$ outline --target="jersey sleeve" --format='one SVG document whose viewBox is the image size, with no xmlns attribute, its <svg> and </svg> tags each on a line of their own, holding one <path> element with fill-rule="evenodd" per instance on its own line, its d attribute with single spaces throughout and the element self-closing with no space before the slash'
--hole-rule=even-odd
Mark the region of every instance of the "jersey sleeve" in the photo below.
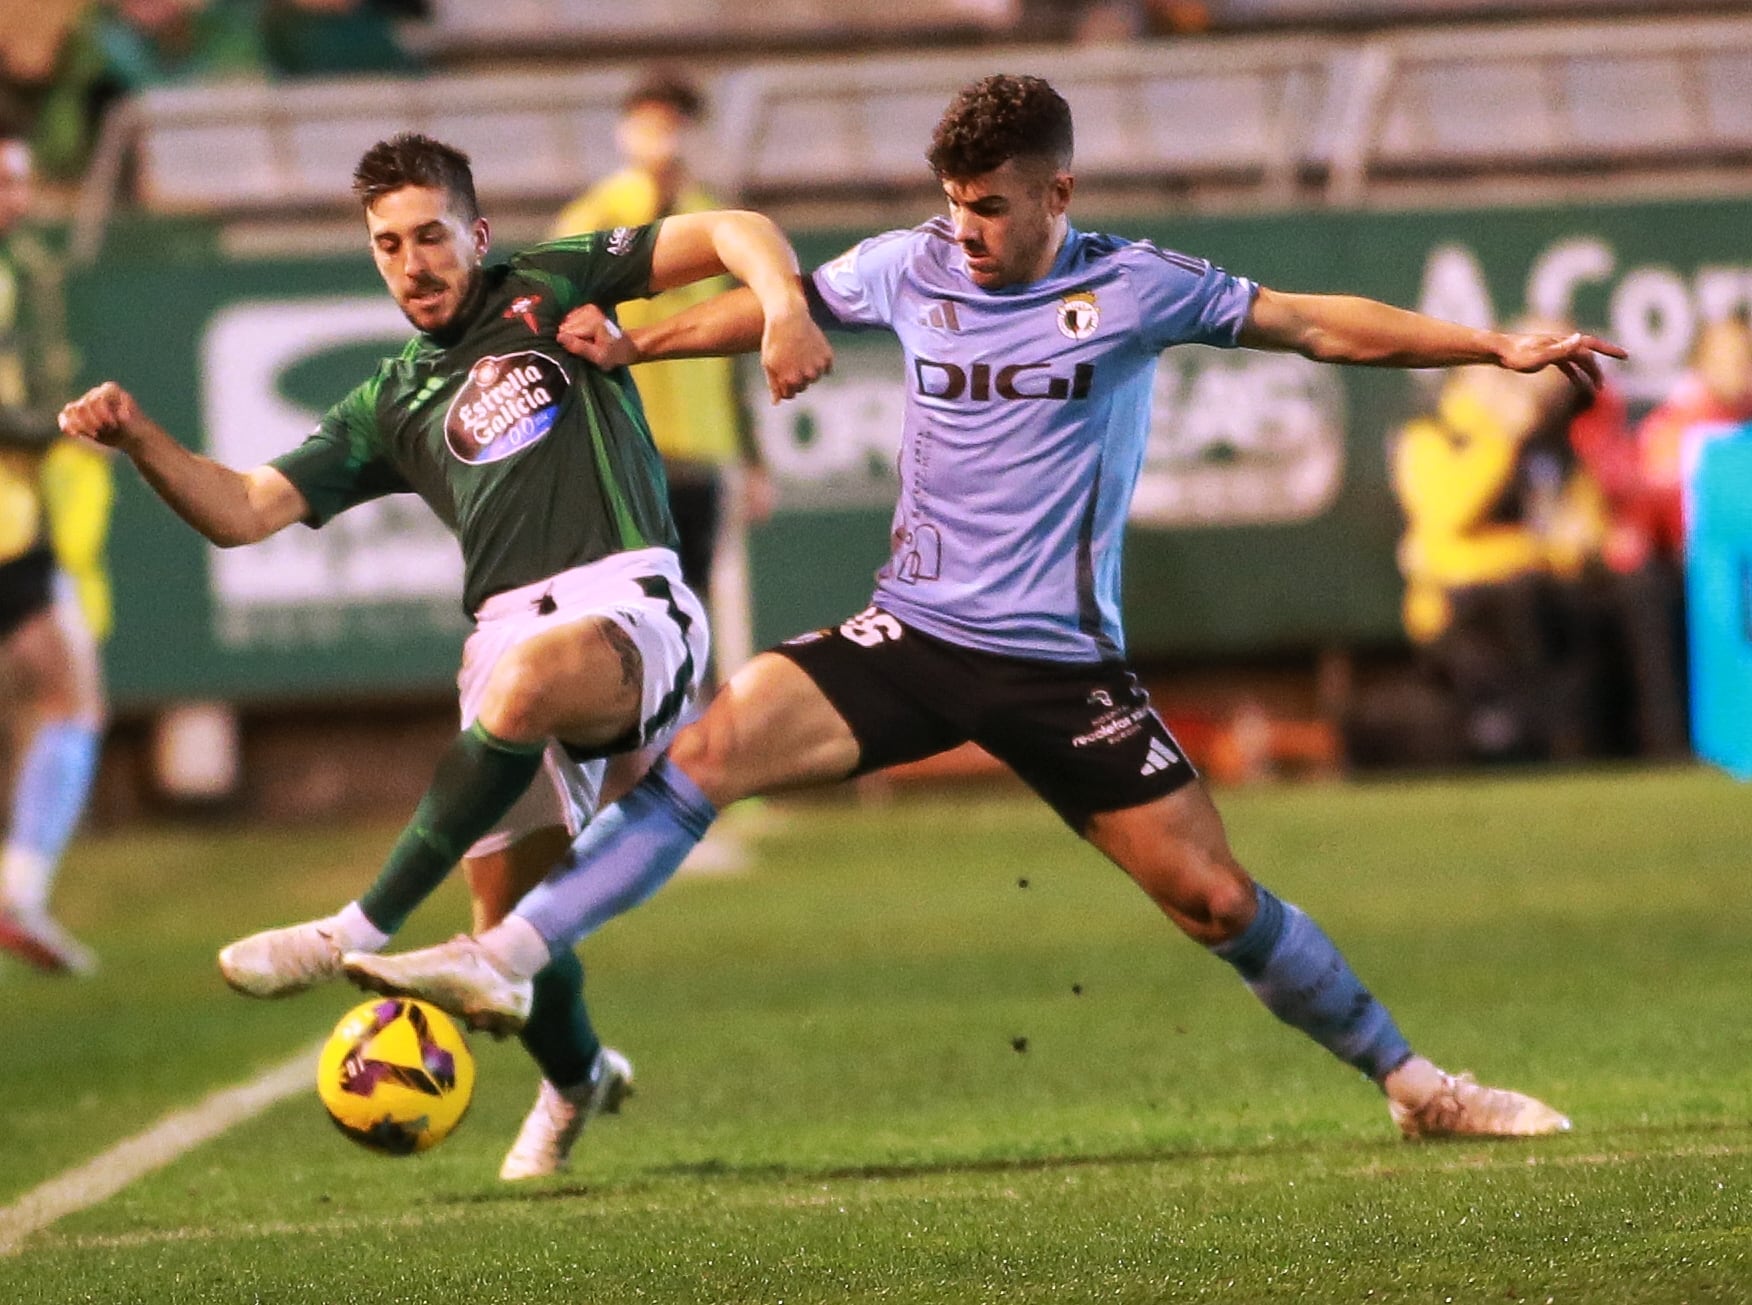
<svg viewBox="0 0 1752 1305">
<path fill-rule="evenodd" d="M 643 298 L 650 294 L 654 245 L 661 225 L 660 221 L 634 226 L 619 226 L 556 239 L 534 246 L 513 260 L 515 269 L 551 284 L 565 312 L 587 302 L 609 307 L 627 300 Z"/>
<path fill-rule="evenodd" d="M 376 403 L 381 381 L 375 376 L 329 410 L 304 443 L 269 462 L 297 488 L 310 507 L 304 522 L 315 529 L 350 507 L 390 494 L 412 491 L 412 487 L 382 453 L 377 435 Z"/>
<path fill-rule="evenodd" d="M 1253 281 L 1233 275 L 1203 259 L 1159 248 L 1148 242 L 1139 242 L 1132 248 L 1130 279 L 1140 308 L 1140 330 L 1147 345 L 1155 352 L 1180 343 L 1195 343 L 1234 348 L 1259 288 Z"/>
<path fill-rule="evenodd" d="M 809 279 L 808 296 L 815 319 L 826 329 L 867 329 L 890 326 L 903 272 L 916 244 L 914 231 L 894 231 L 866 239 L 817 269 Z"/>
</svg>

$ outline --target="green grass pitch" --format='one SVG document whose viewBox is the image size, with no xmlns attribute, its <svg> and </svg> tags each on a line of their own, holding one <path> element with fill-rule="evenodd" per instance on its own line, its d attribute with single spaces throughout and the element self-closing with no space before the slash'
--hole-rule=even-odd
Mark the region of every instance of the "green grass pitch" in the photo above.
<svg viewBox="0 0 1752 1305">
<path fill-rule="evenodd" d="M 1574 1134 L 1532 1143 L 1401 1143 L 1375 1090 L 1261 1011 L 1227 968 L 1180 938 L 1126 881 L 1025 798 L 777 805 L 748 876 L 684 879 L 585 947 L 600 1031 L 635 1061 L 639 1090 L 624 1114 L 591 1127 L 569 1175 L 519 1187 L 497 1183 L 496 1168 L 535 1087 L 520 1048 L 474 1040 L 481 1076 L 473 1111 L 454 1138 L 424 1157 L 387 1161 L 354 1148 L 328 1126 L 312 1093 L 296 1096 L 0 1257 L 0 1302 L 600 1302 L 1327 1301 L 1752 1302 L 1752 789 L 1687 769 L 1248 791 L 1221 798 L 1237 850 L 1257 876 L 1320 918 L 1418 1047 L 1449 1067 L 1541 1094 L 1574 1116 Z M 163 830 L 82 841 L 65 874 L 63 913 L 104 955 L 103 975 L 79 985 L 0 965 L 0 1207 L 218 1087 L 246 1079 L 323 1033 L 358 996 L 343 988 L 253 1004 L 223 989 L 210 957 L 231 936 L 333 907 L 366 881 L 393 830 L 376 825 L 316 830 Z M 453 933 L 466 916 L 452 886 L 419 915 L 409 943 Z"/>
</svg>

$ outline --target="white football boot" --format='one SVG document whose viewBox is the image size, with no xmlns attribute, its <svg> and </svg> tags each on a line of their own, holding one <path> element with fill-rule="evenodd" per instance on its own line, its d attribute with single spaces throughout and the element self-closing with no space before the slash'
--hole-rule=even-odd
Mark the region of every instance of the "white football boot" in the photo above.
<svg viewBox="0 0 1752 1305">
<path fill-rule="evenodd" d="M 584 1127 L 598 1114 L 618 1114 L 623 1101 L 633 1093 L 633 1071 L 627 1059 L 615 1049 L 605 1047 L 598 1051 L 588 1081 L 569 1089 L 558 1089 L 543 1079 L 536 1102 L 524 1120 L 516 1140 L 504 1159 L 499 1175 L 503 1181 L 518 1181 L 555 1174 L 568 1168 L 571 1150 Z"/>
<path fill-rule="evenodd" d="M 1514 1091 L 1481 1085 L 1468 1073 L 1452 1075 L 1440 1073 L 1440 1085 L 1420 1103 L 1412 1106 L 1389 1098 L 1390 1115 L 1407 1139 L 1458 1137 L 1517 1137 L 1545 1135 L 1568 1131 L 1572 1126 L 1569 1119 L 1536 1098 Z"/>
<path fill-rule="evenodd" d="M 362 989 L 387 995 L 411 997 L 428 1001 L 467 1023 L 469 1027 L 501 1038 L 521 1030 L 528 1017 L 533 1000 L 533 982 L 507 973 L 474 936 L 459 935 L 444 943 L 423 949 L 389 955 L 347 952 L 342 965 L 348 978 Z"/>
<path fill-rule="evenodd" d="M 231 943 L 218 953 L 218 966 L 227 984 L 244 995 L 261 998 L 281 997 L 299 993 L 339 975 L 344 944 L 333 916 L 257 933 Z"/>
<path fill-rule="evenodd" d="M 98 967 L 97 955 L 76 939 L 45 911 L 16 907 L 0 911 L 0 949 L 7 950 L 46 973 L 85 977 L 95 973 Z"/>
</svg>

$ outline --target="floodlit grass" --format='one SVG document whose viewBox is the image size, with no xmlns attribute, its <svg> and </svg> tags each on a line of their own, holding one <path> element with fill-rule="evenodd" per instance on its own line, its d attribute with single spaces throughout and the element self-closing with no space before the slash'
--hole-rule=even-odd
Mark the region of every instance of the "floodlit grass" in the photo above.
<svg viewBox="0 0 1752 1305">
<path fill-rule="evenodd" d="M 222 1302 L 1405 1301 L 1752 1301 L 1752 791 L 1696 770 L 1238 792 L 1223 799 L 1237 850 L 1259 877 L 1319 917 L 1421 1049 L 1447 1065 L 1544 1095 L 1576 1118 L 1574 1134 L 1539 1142 L 1411 1146 L 1398 1141 L 1375 1090 L 1262 1012 L 1227 968 L 1180 939 L 1119 875 L 1025 799 L 777 806 L 748 877 L 684 880 L 586 946 L 601 1032 L 635 1060 L 639 1095 L 585 1136 L 572 1174 L 522 1187 L 497 1183 L 496 1165 L 533 1093 L 533 1072 L 515 1044 L 474 1043 L 482 1068 L 474 1111 L 454 1138 L 427 1156 L 391 1162 L 352 1148 L 324 1120 L 313 1094 L 286 1102 L 0 1258 L 0 1302 Z M 0 1205 L 216 1087 L 244 1079 L 319 1035 L 356 999 L 350 988 L 255 1004 L 226 992 L 211 967 L 212 950 L 235 934 L 331 908 L 367 880 L 392 831 L 380 825 L 315 831 L 165 831 L 84 842 L 66 872 L 65 916 L 103 952 L 105 974 L 80 985 L 0 969 Z M 410 943 L 442 936 L 464 918 L 461 893 L 450 889 L 423 912 Z"/>
</svg>

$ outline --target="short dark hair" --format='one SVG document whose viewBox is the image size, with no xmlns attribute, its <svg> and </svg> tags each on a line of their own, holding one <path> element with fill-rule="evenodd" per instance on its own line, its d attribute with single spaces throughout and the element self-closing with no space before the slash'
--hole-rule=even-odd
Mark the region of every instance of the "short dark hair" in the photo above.
<svg viewBox="0 0 1752 1305">
<path fill-rule="evenodd" d="M 706 104 L 704 95 L 696 83 L 684 73 L 672 68 L 657 68 L 648 71 L 622 99 L 620 108 L 623 114 L 644 105 L 652 104 L 670 107 L 685 121 L 696 122 L 704 116 Z"/>
<path fill-rule="evenodd" d="M 456 148 L 419 133 L 402 132 L 373 146 L 362 156 L 354 172 L 352 190 L 367 209 L 381 197 L 409 186 L 431 187 L 444 190 L 463 216 L 472 223 L 480 214 L 469 157 Z"/>
<path fill-rule="evenodd" d="M 935 128 L 926 158 L 938 178 L 967 179 L 989 173 L 1013 158 L 1036 158 L 1049 161 L 1057 168 L 1069 168 L 1073 154 L 1072 116 L 1067 102 L 1044 80 L 1033 76 L 991 75 L 960 90 Z"/>
</svg>

